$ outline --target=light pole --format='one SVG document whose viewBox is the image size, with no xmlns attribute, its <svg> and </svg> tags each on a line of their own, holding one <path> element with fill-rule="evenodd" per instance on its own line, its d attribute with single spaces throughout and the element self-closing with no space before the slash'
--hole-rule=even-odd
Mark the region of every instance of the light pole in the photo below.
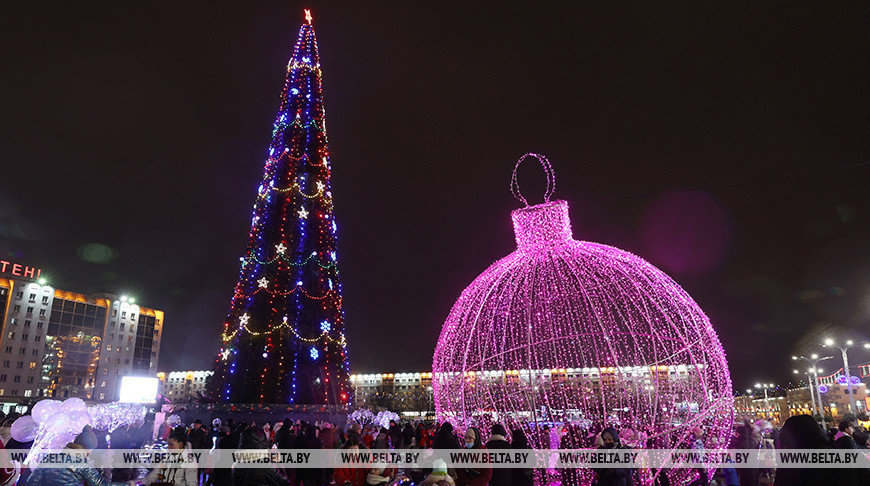
<svg viewBox="0 0 870 486">
<path fill-rule="evenodd" d="M 813 353 L 809 358 L 804 356 L 793 356 L 792 359 L 795 360 L 801 359 L 810 363 L 811 367 L 809 371 L 813 373 L 813 386 L 818 392 L 819 381 L 818 374 L 821 370 L 818 366 L 819 362 L 833 358 L 829 356 L 819 358 L 818 354 Z M 821 398 L 821 392 L 817 394 L 819 402 L 819 414 L 824 421 L 824 407 Z"/>
<path fill-rule="evenodd" d="M 807 382 L 811 397 L 812 411 L 814 417 L 817 413 L 817 410 L 815 398 L 815 394 L 813 388 L 814 388 L 811 379 L 809 369 L 806 373 L 807 378 Z M 799 370 L 794 370 L 794 374 L 799 374 Z"/>
<path fill-rule="evenodd" d="M 847 383 L 846 384 L 850 402 L 850 410 L 852 414 L 856 414 L 857 410 L 855 400 L 852 391 L 851 375 L 849 369 L 847 350 L 854 345 L 852 340 L 845 341 L 844 345 L 837 345 L 833 339 L 826 339 L 823 345 L 825 347 L 836 347 L 841 351 Z M 864 348 L 870 348 L 870 343 L 865 343 Z"/>
<path fill-rule="evenodd" d="M 764 393 L 765 407 L 765 415 L 764 419 L 767 420 L 768 417 L 766 416 L 769 412 L 770 407 L 769 406 L 768 393 L 768 389 L 773 389 L 775 385 L 771 384 L 766 384 L 756 383 L 755 386 L 756 389 L 763 389 Z"/>
</svg>

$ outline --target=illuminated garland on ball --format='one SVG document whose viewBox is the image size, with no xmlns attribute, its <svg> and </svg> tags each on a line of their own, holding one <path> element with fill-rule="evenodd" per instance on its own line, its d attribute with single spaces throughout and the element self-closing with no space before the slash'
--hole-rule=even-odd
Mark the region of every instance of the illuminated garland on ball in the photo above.
<svg viewBox="0 0 870 486">
<path fill-rule="evenodd" d="M 661 449 L 692 449 L 694 427 L 705 429 L 705 447 L 711 452 L 724 450 L 731 435 L 734 402 L 726 355 L 707 316 L 677 283 L 642 258 L 610 246 L 574 240 L 566 201 L 549 201 L 555 183 L 549 162 L 543 157 L 529 153 L 517 162 L 511 184 L 512 193 L 522 201 L 515 170 L 529 154 L 539 159 L 548 175 L 545 203 L 516 209 L 511 214 L 518 249 L 485 270 L 462 292 L 445 321 L 433 357 L 433 394 L 439 421 L 449 421 L 460 429 L 475 425 L 487 436 L 494 422 L 524 429 L 533 448 L 550 448 L 550 438 L 540 434 L 541 423 L 594 423 L 601 427 L 622 423 L 645 431 L 653 447 Z M 675 469 L 668 472 L 671 484 L 688 484 L 693 471 Z M 659 471 L 646 471 L 643 484 L 653 484 Z M 577 471 L 584 485 L 592 481 L 590 470 Z M 537 372 L 509 374 L 496 371 L 517 369 Z M 568 443 L 567 448 L 588 447 L 586 443 Z"/>
</svg>

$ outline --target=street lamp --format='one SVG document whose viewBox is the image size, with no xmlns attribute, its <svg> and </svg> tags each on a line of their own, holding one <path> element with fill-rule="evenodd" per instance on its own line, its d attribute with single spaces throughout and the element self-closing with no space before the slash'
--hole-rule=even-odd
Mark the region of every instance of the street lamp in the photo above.
<svg viewBox="0 0 870 486">
<path fill-rule="evenodd" d="M 763 389 L 764 394 L 765 406 L 765 417 L 762 418 L 768 419 L 766 415 L 771 412 L 770 411 L 768 396 L 768 389 L 774 389 L 774 384 L 768 384 L 756 383 L 755 386 L 756 389 Z"/>
<path fill-rule="evenodd" d="M 818 373 L 822 371 L 818 366 L 819 362 L 833 358 L 829 356 L 819 358 L 818 354 L 813 353 L 809 358 L 804 356 L 793 356 L 792 359 L 796 360 L 800 359 L 808 362 L 812 366 L 809 370 L 813 375 L 813 386 L 818 391 L 819 382 Z M 824 417 L 824 408 L 821 397 L 821 393 L 817 393 L 819 404 L 819 415 Z"/>
<path fill-rule="evenodd" d="M 817 413 L 817 409 L 816 407 L 815 394 L 813 388 L 814 388 L 812 384 L 809 369 L 806 373 L 807 378 L 807 382 L 811 397 L 812 411 L 814 417 Z M 799 374 L 799 372 L 796 368 L 794 371 L 795 374 Z"/>
<path fill-rule="evenodd" d="M 847 350 L 855 344 L 852 340 L 846 340 L 843 345 L 837 345 L 834 340 L 829 338 L 824 341 L 823 347 L 837 347 L 841 352 L 844 365 L 844 370 L 846 377 L 847 392 L 850 400 L 850 411 L 854 414 L 858 413 L 852 389 L 851 375 L 849 369 Z M 870 348 L 869 343 L 865 343 L 864 348 Z"/>
</svg>

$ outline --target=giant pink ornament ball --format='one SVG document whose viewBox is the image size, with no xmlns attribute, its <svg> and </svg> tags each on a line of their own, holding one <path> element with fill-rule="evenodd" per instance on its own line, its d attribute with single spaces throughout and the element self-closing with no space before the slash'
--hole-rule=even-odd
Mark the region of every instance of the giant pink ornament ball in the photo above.
<svg viewBox="0 0 870 486">
<path fill-rule="evenodd" d="M 538 157 L 547 172 L 548 187 L 544 204 L 523 207 L 511 213 L 518 250 L 491 265 L 464 290 L 449 313 L 436 346 L 433 362 L 433 392 L 438 419 L 451 422 L 460 429 L 476 424 L 486 435 L 494 422 L 523 428 L 533 448 L 551 448 L 551 439 L 542 431 L 544 425 L 571 424 L 563 447 L 578 448 L 590 446 L 583 440 L 587 427 L 617 426 L 646 434 L 653 448 L 691 449 L 692 429 L 701 424 L 706 432 L 705 445 L 711 450 L 726 448 L 731 431 L 733 412 L 733 395 L 725 353 L 707 316 L 684 290 L 666 274 L 638 256 L 607 245 L 574 240 L 566 201 L 548 201 L 555 185 L 551 167 L 544 157 Z M 678 484 L 692 471 L 670 471 L 671 484 Z M 515 168 L 511 187 L 517 197 L 525 202 L 518 188 Z"/>
</svg>

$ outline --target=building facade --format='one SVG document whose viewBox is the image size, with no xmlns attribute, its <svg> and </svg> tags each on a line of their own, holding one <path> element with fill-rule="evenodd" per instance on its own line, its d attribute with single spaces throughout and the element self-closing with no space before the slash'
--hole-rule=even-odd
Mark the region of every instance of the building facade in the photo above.
<svg viewBox="0 0 870 486">
<path fill-rule="evenodd" d="M 98 401 L 117 401 L 121 376 L 155 376 L 164 317 L 163 311 L 139 306 L 113 294 L 98 294 L 88 295 L 57 289 L 36 279 L 38 268 L 26 274 L 16 275 L 12 278 L 0 278 L 0 308 L 2 327 L 0 335 L 0 400 L 12 403 L 47 397 L 61 399 L 72 397 Z"/>
<path fill-rule="evenodd" d="M 180 371 L 160 372 L 156 374 L 159 381 L 158 393 L 173 403 L 186 403 L 195 402 L 205 394 L 207 379 L 215 373 L 210 370 L 206 371 Z"/>
<path fill-rule="evenodd" d="M 752 420 L 768 420 L 776 425 L 780 425 L 791 416 L 798 415 L 813 415 L 814 408 L 818 415 L 818 402 L 820 397 L 824 411 L 823 416 L 828 417 L 836 423 L 849 412 L 850 402 L 845 385 L 840 385 L 835 381 L 831 384 L 823 384 L 817 392 L 821 391 L 819 396 L 811 397 L 810 391 L 806 386 L 787 390 L 785 396 L 769 396 L 767 400 L 763 397 L 756 395 L 742 395 L 735 397 L 734 406 L 738 419 L 748 418 Z M 867 386 L 864 382 L 852 386 L 854 393 L 857 411 L 856 415 L 863 413 L 870 407 L 870 397 Z"/>
</svg>

